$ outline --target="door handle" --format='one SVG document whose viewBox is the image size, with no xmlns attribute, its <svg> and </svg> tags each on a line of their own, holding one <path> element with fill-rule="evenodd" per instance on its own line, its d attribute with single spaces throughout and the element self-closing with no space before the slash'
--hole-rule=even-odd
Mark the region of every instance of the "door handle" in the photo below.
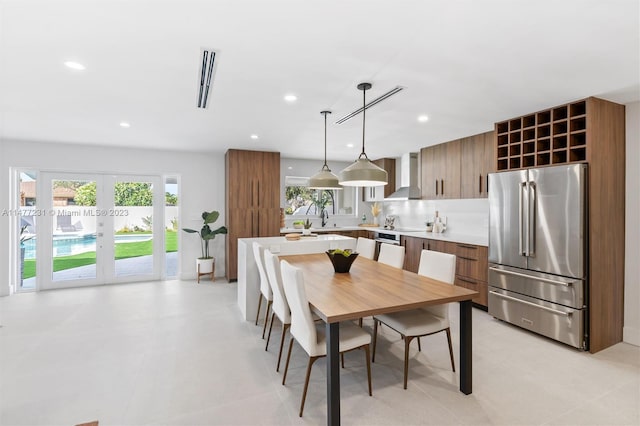
<svg viewBox="0 0 640 426">
<path fill-rule="evenodd" d="M 564 282 L 536 276 L 530 275 L 525 274 L 512 271 L 490 267 L 489 270 L 499 273 L 521 277 L 531 279 L 533 279 L 547 283 L 564 286 L 571 287 L 573 283 L 571 282 Z"/>
<path fill-rule="evenodd" d="M 529 214 L 528 235 L 528 256 L 535 256 L 535 249 L 536 227 L 536 182 L 529 182 L 529 209 L 528 216 Z"/>
<path fill-rule="evenodd" d="M 507 299 L 513 301 L 538 308 L 542 310 L 564 316 L 571 317 L 573 313 L 569 312 L 565 312 L 550 308 L 530 302 L 509 296 L 505 295 L 492 291 L 489 292 L 489 293 L 501 298 Z"/>
<path fill-rule="evenodd" d="M 518 193 L 518 202 L 519 200 L 518 207 L 519 207 L 518 214 L 518 253 L 521 255 L 526 255 L 523 249 L 523 236 L 524 228 L 523 230 L 524 225 L 523 214 L 524 216 L 523 207 L 523 199 L 525 184 L 523 181 L 520 185 Z"/>
<path fill-rule="evenodd" d="M 444 196 L 444 181 L 445 180 L 441 179 L 441 195 Z"/>
<path fill-rule="evenodd" d="M 436 178 L 435 183 L 435 194 L 437 197 L 438 193 L 438 181 Z"/>
<path fill-rule="evenodd" d="M 479 194 L 483 193 L 482 192 L 482 175 L 479 175 Z"/>
</svg>

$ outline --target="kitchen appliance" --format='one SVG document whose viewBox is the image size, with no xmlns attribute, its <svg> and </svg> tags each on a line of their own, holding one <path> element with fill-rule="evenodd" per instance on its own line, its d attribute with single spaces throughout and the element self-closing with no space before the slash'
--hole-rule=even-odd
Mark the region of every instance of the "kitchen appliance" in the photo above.
<svg viewBox="0 0 640 426">
<path fill-rule="evenodd" d="M 575 164 L 490 174 L 489 180 L 489 285 L 488 312 L 497 318 L 581 349 L 588 349 L 587 323 L 587 277 L 586 203 L 587 164 Z"/>
<path fill-rule="evenodd" d="M 400 200 L 421 199 L 421 190 L 418 185 L 419 178 L 418 159 L 418 153 L 406 153 L 401 156 L 400 168 L 401 180 L 401 186 L 396 191 L 384 199 L 386 200 Z"/>
<path fill-rule="evenodd" d="M 393 233 L 382 232 L 376 231 L 375 233 L 374 240 L 379 243 L 385 243 L 397 245 L 400 245 L 400 234 L 395 232 Z"/>
</svg>

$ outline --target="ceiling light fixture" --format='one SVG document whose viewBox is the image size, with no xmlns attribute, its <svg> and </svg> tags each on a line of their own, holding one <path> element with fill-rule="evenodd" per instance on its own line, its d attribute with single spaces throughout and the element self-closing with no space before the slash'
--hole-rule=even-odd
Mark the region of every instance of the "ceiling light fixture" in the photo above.
<svg viewBox="0 0 640 426">
<path fill-rule="evenodd" d="M 363 116 L 362 151 L 357 160 L 352 164 L 343 170 L 340 174 L 339 183 L 344 186 L 380 186 L 388 184 L 388 175 L 386 171 L 372 163 L 368 158 L 365 151 L 365 126 L 366 104 L 366 91 L 373 86 L 369 83 L 361 83 L 356 87 L 363 92 L 363 106 L 362 110 Z"/>
<path fill-rule="evenodd" d="M 124 128 L 131 128 L 130 123 L 126 122 L 120 122 L 119 125 Z"/>
<path fill-rule="evenodd" d="M 346 147 L 351 148 L 355 147 L 354 146 L 354 144 L 352 143 L 348 143 L 346 146 Z"/>
<path fill-rule="evenodd" d="M 69 68 L 76 70 L 85 70 L 86 68 L 85 66 L 77 62 L 71 61 L 67 61 L 63 64 Z"/>
<path fill-rule="evenodd" d="M 420 122 L 427 122 L 429 119 L 430 118 L 426 115 L 422 115 L 418 116 L 417 120 Z"/>
<path fill-rule="evenodd" d="M 211 49 L 201 48 L 201 57 L 200 74 L 198 95 L 197 102 L 197 107 L 205 109 L 208 105 L 208 100 L 212 79 L 216 68 L 217 70 L 217 62 L 216 60 L 217 52 Z"/>
<path fill-rule="evenodd" d="M 297 96 L 292 94 L 288 94 L 284 96 L 284 100 L 288 102 L 295 102 L 297 100 Z"/>
<path fill-rule="evenodd" d="M 251 139 L 256 140 L 259 138 L 257 134 L 251 134 L 250 137 Z"/>
<path fill-rule="evenodd" d="M 324 115 L 324 165 L 320 171 L 310 178 L 309 183 L 309 188 L 313 189 L 330 190 L 339 190 L 343 189 L 339 183 L 336 175 L 332 173 L 327 164 L 326 156 L 327 148 L 326 136 L 327 134 L 327 115 L 332 113 L 330 111 L 323 111 L 320 113 Z"/>
<path fill-rule="evenodd" d="M 375 99 L 370 102 L 364 106 L 352 112 L 341 118 L 334 123 L 341 124 L 352 118 L 356 116 L 365 110 L 373 106 L 395 94 L 405 89 L 401 86 L 396 86 L 395 88 Z"/>
</svg>

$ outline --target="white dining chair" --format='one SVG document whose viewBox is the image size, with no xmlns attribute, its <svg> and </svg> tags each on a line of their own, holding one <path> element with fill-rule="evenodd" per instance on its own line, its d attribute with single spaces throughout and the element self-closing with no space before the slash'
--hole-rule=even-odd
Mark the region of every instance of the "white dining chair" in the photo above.
<svg viewBox="0 0 640 426">
<path fill-rule="evenodd" d="M 291 321 L 290 332 L 291 336 L 282 384 L 285 384 L 294 338 L 309 356 L 303 393 L 300 407 L 299 416 L 302 417 L 312 366 L 317 359 L 326 356 L 326 343 L 324 329 L 325 324 L 314 324 L 304 285 L 304 280 L 302 271 L 283 260 L 281 264 L 281 271 L 284 290 L 291 309 Z M 370 351 L 371 335 L 350 322 L 341 322 L 339 332 L 339 348 L 340 354 L 357 349 L 364 349 L 366 360 L 369 396 L 372 396 L 370 360 Z"/>
<path fill-rule="evenodd" d="M 378 257 L 378 262 L 382 263 L 398 268 L 402 268 L 404 264 L 405 250 L 405 246 L 384 243 L 380 244 L 380 249 Z"/>
<path fill-rule="evenodd" d="M 278 256 L 274 255 L 270 250 L 265 250 L 264 255 L 265 269 L 273 293 L 272 314 L 265 349 L 267 351 L 269 343 L 274 320 L 274 316 L 278 318 L 282 325 L 282 333 L 281 337 L 276 370 L 278 373 L 286 333 L 290 326 L 291 322 L 291 314 L 289 305 L 285 295 L 280 268 L 279 260 Z"/>
<path fill-rule="evenodd" d="M 356 248 L 356 252 L 361 256 L 370 259 L 374 259 L 375 255 L 376 244 L 375 240 L 367 238 L 362 237 L 358 237 L 357 242 Z"/>
<path fill-rule="evenodd" d="M 455 373 L 455 368 L 450 330 L 449 311 L 449 304 L 441 304 L 412 310 L 374 316 L 373 349 L 372 362 L 375 362 L 375 357 L 378 326 L 381 322 L 401 334 L 405 344 L 404 363 L 404 389 L 407 389 L 409 350 L 409 345 L 414 338 L 418 338 L 418 345 L 420 350 L 420 337 L 444 331 L 446 332 L 452 369 Z M 456 259 L 455 255 L 428 250 L 422 250 L 420 260 L 418 274 L 454 285 Z"/>
<path fill-rule="evenodd" d="M 259 301 L 256 316 L 255 325 L 258 325 L 259 315 L 263 297 L 267 301 L 262 337 L 264 340 L 268 320 L 269 318 L 269 313 L 273 299 L 273 295 L 264 266 L 264 248 L 256 242 L 253 242 L 253 252 L 259 274 L 260 286 Z"/>
<path fill-rule="evenodd" d="M 378 257 L 378 262 L 397 268 L 401 269 L 404 264 L 405 250 L 405 246 L 382 243 L 380 246 L 380 251 Z M 361 328 L 363 324 L 363 318 L 358 319 L 358 324 Z"/>
</svg>

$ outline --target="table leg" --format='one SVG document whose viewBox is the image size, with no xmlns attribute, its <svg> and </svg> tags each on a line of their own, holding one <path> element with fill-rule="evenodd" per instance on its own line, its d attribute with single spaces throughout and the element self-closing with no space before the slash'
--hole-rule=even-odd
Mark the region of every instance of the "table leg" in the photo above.
<svg viewBox="0 0 640 426">
<path fill-rule="evenodd" d="M 327 372 L 327 425 L 334 426 L 340 425 L 340 385 L 339 350 L 339 322 L 333 323 L 326 323 Z"/>
<path fill-rule="evenodd" d="M 460 317 L 460 391 L 467 395 L 472 393 L 472 308 L 471 310 L 472 304 L 471 300 L 459 301 Z"/>
</svg>

